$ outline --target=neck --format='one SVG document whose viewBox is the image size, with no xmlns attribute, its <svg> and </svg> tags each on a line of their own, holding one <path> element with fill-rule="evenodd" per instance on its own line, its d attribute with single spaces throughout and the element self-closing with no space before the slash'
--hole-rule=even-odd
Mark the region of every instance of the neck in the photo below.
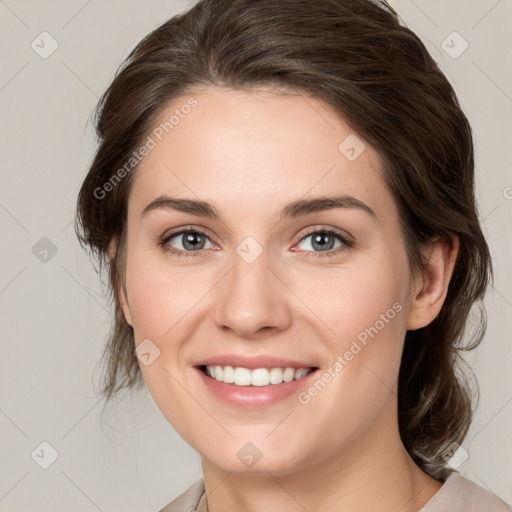
<svg viewBox="0 0 512 512">
<path fill-rule="evenodd" d="M 277 475 L 268 472 L 245 474 L 226 471 L 203 457 L 202 464 L 207 500 L 197 511 L 222 512 L 237 512 L 241 510 L 249 512 L 266 512 L 270 510 L 277 512 L 302 512 L 307 509 L 322 512 L 337 510 L 352 512 L 364 510 L 399 510 L 403 512 L 418 512 L 441 487 L 442 483 L 430 477 L 415 464 L 405 449 L 399 436 L 397 423 L 388 417 L 381 417 L 349 446 L 345 446 L 328 458 L 299 470 Z M 385 407 L 382 415 L 387 416 L 386 410 L 395 410 Z"/>
</svg>

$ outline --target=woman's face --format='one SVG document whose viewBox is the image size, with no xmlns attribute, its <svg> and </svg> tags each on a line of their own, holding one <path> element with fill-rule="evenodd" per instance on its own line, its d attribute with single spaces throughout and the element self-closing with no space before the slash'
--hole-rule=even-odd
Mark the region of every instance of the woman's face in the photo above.
<svg viewBox="0 0 512 512">
<path fill-rule="evenodd" d="M 248 92 L 213 88 L 177 99 L 165 112 L 145 144 L 149 150 L 135 176 L 128 203 L 125 316 L 134 329 L 139 362 L 147 388 L 161 411 L 180 435 L 206 459 L 227 471 L 254 473 L 268 471 L 279 474 L 306 467 L 374 438 L 373 432 L 386 436 L 396 429 L 396 385 L 409 308 L 410 270 L 395 204 L 383 182 L 378 154 L 319 100 L 306 96 Z M 230 384 L 207 377 L 199 365 L 240 367 L 237 371 L 216 372 L 219 378 L 236 381 Z M 300 379 L 288 382 L 298 368 L 318 368 Z M 295 368 L 281 373 L 277 368 Z"/>
</svg>

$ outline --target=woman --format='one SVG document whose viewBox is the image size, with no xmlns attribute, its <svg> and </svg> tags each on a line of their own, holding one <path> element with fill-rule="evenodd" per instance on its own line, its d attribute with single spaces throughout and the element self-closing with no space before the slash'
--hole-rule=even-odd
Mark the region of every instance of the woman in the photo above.
<svg viewBox="0 0 512 512">
<path fill-rule="evenodd" d="M 151 33 L 133 50 L 98 105 L 99 148 L 78 196 L 77 235 L 108 268 L 117 313 L 106 351 L 109 365 L 103 391 L 108 401 L 118 390 L 145 384 L 158 407 L 182 438 L 201 454 L 203 477 L 162 511 L 316 510 L 429 512 L 449 510 L 509 510 L 505 502 L 450 469 L 446 462 L 459 454 L 472 417 L 472 396 L 458 369 L 460 346 L 475 347 L 483 337 L 484 319 L 471 341 L 463 336 L 470 308 L 481 301 L 492 272 L 489 250 L 480 228 L 475 203 L 472 131 L 453 90 L 417 36 L 401 24 L 389 5 L 365 0 L 201 0 L 186 13 L 172 18 Z"/>
</svg>

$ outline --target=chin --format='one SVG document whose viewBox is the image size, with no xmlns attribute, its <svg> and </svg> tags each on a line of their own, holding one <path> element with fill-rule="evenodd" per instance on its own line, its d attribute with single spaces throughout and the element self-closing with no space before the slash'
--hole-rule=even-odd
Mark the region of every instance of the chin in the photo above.
<svg viewBox="0 0 512 512">
<path fill-rule="evenodd" d="M 304 458 L 304 453 L 302 449 L 294 450 L 293 446 L 280 444 L 279 447 L 267 442 L 266 447 L 260 446 L 258 449 L 258 442 L 244 441 L 238 441 L 225 446 L 219 446 L 215 453 L 211 453 L 211 444 L 206 450 L 196 449 L 205 460 L 227 472 L 231 472 L 237 474 L 251 476 L 266 476 L 270 473 L 277 476 L 290 474 L 308 465 Z M 297 454 L 300 454 L 300 459 L 297 458 Z"/>
</svg>

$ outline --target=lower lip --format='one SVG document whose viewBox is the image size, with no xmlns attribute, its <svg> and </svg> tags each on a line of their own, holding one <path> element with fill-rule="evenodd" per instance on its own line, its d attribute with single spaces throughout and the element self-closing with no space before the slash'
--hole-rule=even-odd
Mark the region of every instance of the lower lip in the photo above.
<svg viewBox="0 0 512 512">
<path fill-rule="evenodd" d="M 218 381 L 206 375 L 200 368 L 196 367 L 196 369 L 207 388 L 213 395 L 225 403 L 242 408 L 251 408 L 264 407 L 272 405 L 291 396 L 296 395 L 303 390 L 305 386 L 309 386 L 309 382 L 313 376 L 317 374 L 317 370 L 312 370 L 303 378 L 289 382 L 284 382 L 280 384 L 270 384 L 266 386 L 239 386 Z"/>
</svg>

